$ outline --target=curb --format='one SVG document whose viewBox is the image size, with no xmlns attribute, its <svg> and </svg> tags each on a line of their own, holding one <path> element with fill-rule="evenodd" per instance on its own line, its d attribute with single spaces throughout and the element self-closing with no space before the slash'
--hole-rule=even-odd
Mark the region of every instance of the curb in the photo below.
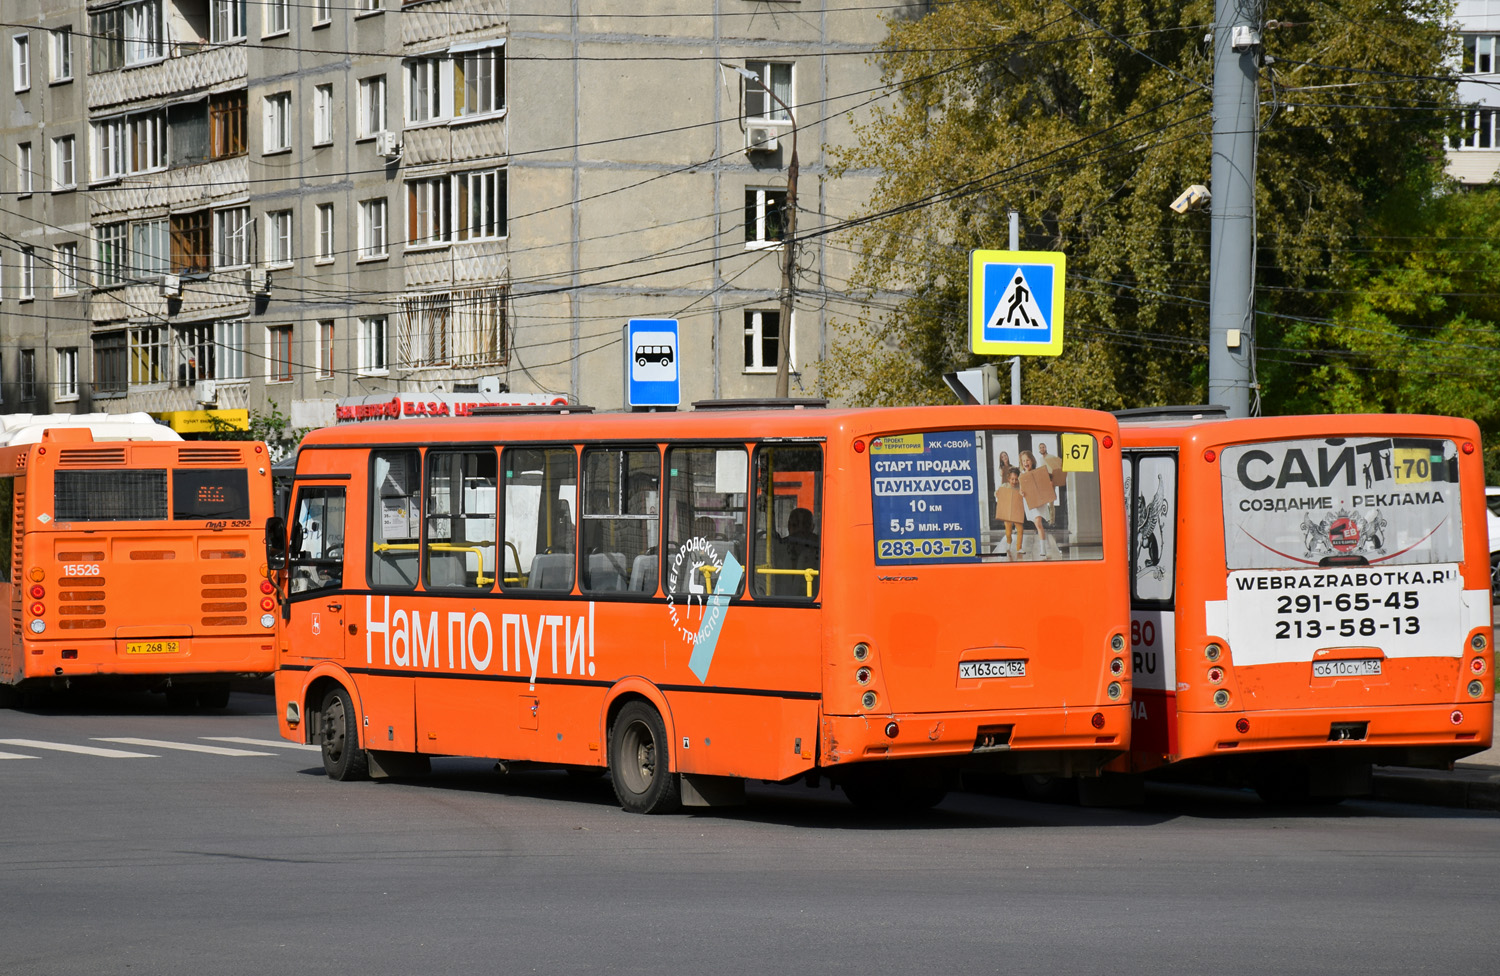
<svg viewBox="0 0 1500 976">
<path fill-rule="evenodd" d="M 1459 764 L 1450 772 L 1394 767 L 1374 767 L 1371 796 L 1406 803 L 1476 810 L 1500 810 L 1500 768 Z"/>
</svg>

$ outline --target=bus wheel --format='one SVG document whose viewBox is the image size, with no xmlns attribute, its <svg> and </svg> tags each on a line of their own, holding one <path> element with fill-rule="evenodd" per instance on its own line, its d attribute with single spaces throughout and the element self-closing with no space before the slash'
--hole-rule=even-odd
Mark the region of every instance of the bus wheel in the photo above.
<svg viewBox="0 0 1500 976">
<path fill-rule="evenodd" d="M 609 770 L 614 790 L 623 808 L 632 813 L 670 813 L 680 809 L 680 790 L 678 776 L 670 771 L 667 739 L 664 722 L 655 709 L 644 702 L 632 701 L 623 706 L 612 727 L 609 742 Z"/>
<path fill-rule="evenodd" d="M 365 779 L 368 775 L 368 755 L 359 745 L 357 715 L 350 696 L 344 688 L 338 687 L 328 693 L 322 705 L 322 757 L 327 775 L 334 780 L 345 781 Z"/>
<path fill-rule="evenodd" d="M 198 694 L 198 703 L 201 708 L 221 709 L 228 706 L 231 692 L 230 682 L 225 681 L 221 682 L 214 682 L 202 685 Z"/>
</svg>

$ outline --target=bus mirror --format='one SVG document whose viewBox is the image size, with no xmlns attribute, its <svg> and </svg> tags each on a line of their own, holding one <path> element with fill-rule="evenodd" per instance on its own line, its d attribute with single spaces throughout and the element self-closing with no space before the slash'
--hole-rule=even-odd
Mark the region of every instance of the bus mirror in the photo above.
<svg viewBox="0 0 1500 976">
<path fill-rule="evenodd" d="M 285 520 L 279 516 L 272 516 L 267 519 L 265 527 L 265 539 L 266 559 L 268 568 L 273 571 L 284 569 L 286 552 L 285 546 L 286 534 Z"/>
</svg>

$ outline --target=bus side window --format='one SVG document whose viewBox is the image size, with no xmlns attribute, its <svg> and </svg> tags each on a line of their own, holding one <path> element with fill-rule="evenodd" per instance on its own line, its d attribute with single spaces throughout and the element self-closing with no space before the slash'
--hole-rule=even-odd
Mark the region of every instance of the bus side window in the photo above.
<svg viewBox="0 0 1500 976">
<path fill-rule="evenodd" d="M 581 589 L 586 592 L 633 591 L 639 593 L 655 593 L 660 489 L 660 456 L 656 448 L 590 449 L 584 453 L 583 507 L 581 513 L 581 545 L 586 557 L 580 562 Z"/>
<path fill-rule="evenodd" d="M 344 556 L 345 491 L 343 487 L 307 486 L 298 491 L 293 536 L 298 543 L 296 551 L 288 554 L 290 573 L 290 589 L 292 593 L 341 588 Z"/>
<path fill-rule="evenodd" d="M 419 475 L 419 456 L 416 450 L 375 451 L 372 462 L 371 558 L 368 564 L 371 586 L 414 588 L 417 580 L 420 514 Z"/>
<path fill-rule="evenodd" d="M 577 454 L 572 447 L 507 448 L 503 455 L 503 545 L 501 579 L 504 588 L 566 592 L 573 589 L 575 539 L 574 513 L 577 500 Z"/>
<path fill-rule="evenodd" d="M 427 456 L 427 491 L 424 572 L 426 585 L 435 588 L 453 587 L 490 588 L 497 577 L 496 544 L 496 457 L 493 451 L 473 452 L 429 452 Z"/>
<path fill-rule="evenodd" d="M 746 504 L 748 484 L 748 459 L 744 448 L 686 447 L 667 450 L 667 505 L 665 514 L 668 543 L 662 555 L 666 588 L 670 593 L 691 599 L 719 591 L 720 577 L 732 558 L 741 568 L 732 596 L 744 593 L 746 550 Z"/>
<path fill-rule="evenodd" d="M 755 463 L 755 498 L 752 517 L 752 583 L 754 595 L 807 599 L 815 598 L 820 592 L 822 511 L 821 507 L 822 451 L 818 445 L 777 445 L 757 448 Z"/>
<path fill-rule="evenodd" d="M 13 555 L 12 551 L 14 520 L 14 478 L 4 476 L 0 481 L 0 581 L 9 581 L 12 567 Z"/>
</svg>

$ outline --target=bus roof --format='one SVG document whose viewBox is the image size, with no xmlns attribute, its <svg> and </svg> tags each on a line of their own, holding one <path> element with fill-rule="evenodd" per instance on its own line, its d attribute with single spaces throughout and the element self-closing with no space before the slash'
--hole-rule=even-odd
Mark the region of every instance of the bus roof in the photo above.
<svg viewBox="0 0 1500 976">
<path fill-rule="evenodd" d="M 95 441 L 141 440 L 146 441 L 181 441 L 181 435 L 165 425 L 159 423 L 146 412 L 118 414 L 95 413 L 77 414 L 30 414 L 24 413 L 0 415 L 0 446 L 31 444 L 40 441 L 45 430 L 52 428 L 87 429 Z"/>
</svg>

